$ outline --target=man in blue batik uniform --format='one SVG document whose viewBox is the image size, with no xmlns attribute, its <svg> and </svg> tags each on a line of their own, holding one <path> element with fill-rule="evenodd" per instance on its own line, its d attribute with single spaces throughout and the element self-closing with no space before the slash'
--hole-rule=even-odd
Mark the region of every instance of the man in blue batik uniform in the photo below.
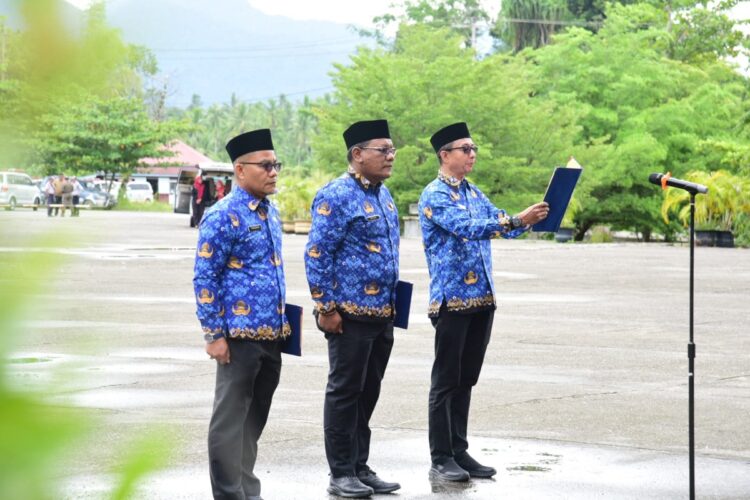
<svg viewBox="0 0 750 500">
<path fill-rule="evenodd" d="M 424 189 L 419 202 L 420 222 L 430 277 L 429 315 L 436 329 L 434 360 L 429 398 L 429 438 L 432 464 L 429 477 L 452 481 L 464 481 L 472 477 L 492 477 L 496 472 L 494 468 L 481 465 L 468 454 L 467 429 L 471 390 L 477 382 L 490 336 L 495 307 L 490 238 L 514 238 L 524 234 L 529 226 L 547 217 L 548 205 L 544 202 L 533 205 L 516 216 L 509 217 L 504 210 L 496 208 L 480 190 L 464 178 L 473 170 L 478 147 L 473 143 L 466 123 L 456 123 L 440 130 L 431 137 L 431 142 L 438 156 L 440 167 L 437 178 Z"/>
<path fill-rule="evenodd" d="M 343 133 L 348 152 L 349 170 L 317 192 L 312 207 L 312 225 L 304 259 L 308 281 L 320 329 L 326 332 L 330 367 L 324 407 L 325 448 L 331 474 L 328 491 L 336 495 L 356 498 L 395 491 L 401 485 L 382 480 L 367 465 L 371 432 L 369 422 L 379 396 L 381 383 L 393 344 L 394 297 L 398 273 L 399 222 L 395 204 L 383 181 L 390 177 L 395 152 L 386 120 L 356 122 Z"/>
<path fill-rule="evenodd" d="M 207 211 L 200 225 L 198 248 L 195 262 L 194 285 L 197 303 L 197 315 L 203 328 L 208 356 L 217 361 L 215 397 L 208 438 L 210 474 L 214 498 L 232 500 L 260 499 L 260 482 L 253 472 L 257 451 L 257 442 L 266 423 L 273 395 L 279 381 L 281 365 L 281 340 L 289 336 L 291 329 L 283 312 L 285 305 L 285 281 L 281 258 L 281 231 L 279 213 L 266 197 L 276 191 L 276 183 L 281 164 L 277 161 L 269 129 L 262 129 L 245 133 L 230 140 L 226 148 L 233 163 L 237 186 L 230 194 Z"/>
</svg>

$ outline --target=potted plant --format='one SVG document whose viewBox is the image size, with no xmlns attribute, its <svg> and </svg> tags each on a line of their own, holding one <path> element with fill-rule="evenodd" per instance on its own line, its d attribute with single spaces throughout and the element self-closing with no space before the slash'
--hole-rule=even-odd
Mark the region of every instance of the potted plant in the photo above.
<svg viewBox="0 0 750 500">
<path fill-rule="evenodd" d="M 701 246 L 734 247 L 734 241 L 733 232 L 739 216 L 750 214 L 750 181 L 743 177 L 732 175 L 725 171 L 720 170 L 713 172 L 694 171 L 687 174 L 686 179 L 692 182 L 706 185 L 709 189 L 708 193 L 696 195 L 695 207 L 696 243 Z M 677 216 L 686 228 L 689 224 L 690 208 L 689 202 L 690 196 L 688 192 L 678 189 L 668 189 L 661 207 L 661 214 L 665 221 L 669 223 L 669 215 L 676 212 Z"/>
<path fill-rule="evenodd" d="M 276 197 L 276 202 L 282 218 L 282 228 L 284 232 L 300 234 L 306 234 L 310 231 L 311 221 L 310 208 L 316 192 L 329 179 L 318 174 L 303 176 L 302 174 L 290 173 L 279 177 L 278 183 L 279 187 Z"/>
</svg>

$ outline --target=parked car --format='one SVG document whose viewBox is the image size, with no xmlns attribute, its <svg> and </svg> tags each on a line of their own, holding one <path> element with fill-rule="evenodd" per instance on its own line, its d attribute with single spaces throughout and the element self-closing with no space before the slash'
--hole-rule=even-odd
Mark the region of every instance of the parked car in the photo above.
<svg viewBox="0 0 750 500">
<path fill-rule="evenodd" d="M 12 210 L 21 205 L 33 205 L 35 210 L 42 204 L 43 196 L 38 186 L 34 184 L 30 176 L 22 172 L 0 171 L 0 206 L 5 206 L 7 210 Z"/>
<path fill-rule="evenodd" d="M 141 181 L 134 181 L 128 183 L 126 186 L 125 196 L 128 201 L 137 203 L 142 202 L 153 202 L 154 196 L 153 188 L 150 183 Z"/>
<path fill-rule="evenodd" d="M 80 196 L 79 204 L 91 207 L 110 209 L 116 205 L 117 201 L 117 197 L 105 192 L 93 183 L 85 181 L 80 181 L 83 188 L 84 188 Z"/>
</svg>

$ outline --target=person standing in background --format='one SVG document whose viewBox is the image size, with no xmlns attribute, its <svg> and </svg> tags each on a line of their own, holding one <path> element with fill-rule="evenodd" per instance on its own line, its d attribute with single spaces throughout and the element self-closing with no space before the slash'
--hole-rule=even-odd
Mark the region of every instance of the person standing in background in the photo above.
<svg viewBox="0 0 750 500">
<path fill-rule="evenodd" d="M 70 181 L 73 188 L 72 195 L 72 216 L 79 216 L 79 210 L 78 206 L 80 202 L 80 197 L 83 191 L 83 187 L 77 179 L 77 177 L 73 176 Z"/>
</svg>

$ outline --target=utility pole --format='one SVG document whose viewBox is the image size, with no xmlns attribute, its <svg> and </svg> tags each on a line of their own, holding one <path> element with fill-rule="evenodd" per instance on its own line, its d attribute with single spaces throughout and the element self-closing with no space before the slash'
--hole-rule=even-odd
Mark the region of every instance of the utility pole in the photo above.
<svg viewBox="0 0 750 500">
<path fill-rule="evenodd" d="M 477 33 L 479 24 L 479 20 L 476 18 L 470 18 L 470 24 L 456 24 L 450 25 L 454 28 L 470 28 L 471 30 L 470 42 L 470 47 L 476 49 L 477 37 Z"/>
</svg>

